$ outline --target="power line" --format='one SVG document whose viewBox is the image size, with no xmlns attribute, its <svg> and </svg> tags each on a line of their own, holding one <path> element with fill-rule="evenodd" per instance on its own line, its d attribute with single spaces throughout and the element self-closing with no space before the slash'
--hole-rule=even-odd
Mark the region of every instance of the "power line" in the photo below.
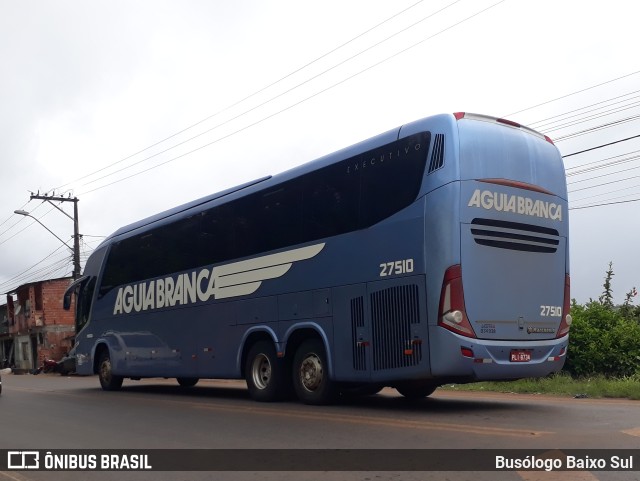
<svg viewBox="0 0 640 481">
<path fill-rule="evenodd" d="M 0 222 L 0 227 L 6 223 L 13 218 L 15 214 L 12 214 L 7 218 L 1 223 Z M 21 207 L 19 208 L 22 210 L 29 204 L 30 200 L 29 200 Z M 5 231 L 2 233 L 0 233 L 0 237 L 2 236 Z M 9 230 L 11 228 L 10 226 Z"/>
<path fill-rule="evenodd" d="M 56 190 L 92 176 L 130 159 L 179 135 L 239 105 L 285 80 L 353 42 L 418 5 L 424 0 L 420 0 L 413 4 L 352 38 L 284 76 L 220 110 L 147 147 L 102 168 L 62 185 L 56 188 Z M 142 160 L 144 161 L 152 158 L 198 137 L 208 132 L 213 129 L 210 129 L 202 133 L 161 152 Z M 240 115 L 243 115 L 252 111 L 258 106 Z M 279 97 L 278 95 L 267 102 L 269 102 Z M 321 75 L 332 69 L 321 72 Z M 452 5 L 461 0 L 455 0 Z M 296 88 L 303 84 L 299 84 Z M 117 171 L 109 175 L 117 173 Z"/>
<path fill-rule="evenodd" d="M 44 267 L 39 270 L 30 273 L 30 271 L 51 257 L 64 247 L 61 245 L 42 259 L 23 271 L 17 274 L 10 278 L 0 282 L 0 290 L 3 290 L 7 288 L 6 286 L 11 285 L 24 284 L 23 280 L 31 277 L 35 274 L 50 268 L 51 264 Z M 66 255 L 64 261 L 67 262 L 69 261 L 69 257 L 70 256 Z M 57 264 L 62 261 L 60 259 L 54 262 Z"/>
<path fill-rule="evenodd" d="M 622 172 L 626 172 L 640 168 L 640 166 L 636 166 L 616 171 L 607 173 L 584 179 L 576 180 L 577 181 L 568 182 L 567 185 L 571 185 L 596 179 L 622 173 Z M 640 156 L 634 156 L 630 160 L 637 160 Z M 601 166 L 605 168 L 610 166 Z M 626 180 L 628 179 L 623 179 Z"/>
<path fill-rule="evenodd" d="M 19 219 L 13 224 L 7 227 L 4 231 L 0 232 L 0 238 L 19 225 L 20 223 L 25 221 L 27 219 L 23 216 L 19 216 L 13 212 L 3 224 L 12 219 L 19 217 Z M 27 205 L 31 202 L 31 199 L 25 203 L 20 209 L 24 210 Z M 32 211 L 32 213 L 36 211 L 43 204 L 38 204 Z M 46 213 L 41 216 L 43 218 Z M 0 243 L 0 245 L 5 242 L 4 241 Z"/>
<path fill-rule="evenodd" d="M 572 200 L 572 203 L 578 202 L 582 202 L 589 199 L 593 199 L 599 197 L 607 196 L 613 194 L 623 192 L 621 191 L 636 189 L 640 187 L 638 184 L 631 186 L 614 190 L 616 191 L 611 191 L 592 195 L 578 199 Z M 612 197 L 604 200 L 610 201 L 623 198 L 638 194 L 636 191 L 631 193 L 625 194 L 620 196 Z"/>
<path fill-rule="evenodd" d="M 89 185 L 129 169 L 194 140 L 208 133 L 218 129 L 278 99 L 304 85 L 341 66 L 348 62 L 382 44 L 402 33 L 449 8 L 462 0 L 455 0 L 455 1 L 421 19 L 405 28 L 396 32 L 346 59 L 343 60 L 323 71 L 284 91 L 224 121 L 185 140 L 133 163 L 105 175 L 82 184 L 81 188 Z M 165 165 L 163 163 L 158 165 Z"/>
<path fill-rule="evenodd" d="M 605 117 L 628 110 L 636 108 L 640 103 L 640 102 L 634 102 L 633 104 L 624 106 L 619 106 L 612 109 L 588 116 L 577 119 L 572 120 L 565 124 L 558 125 L 551 128 L 546 128 L 544 129 L 547 134 L 554 131 L 560 130 L 583 123 L 600 118 Z M 568 117 L 567 119 L 556 121 L 559 122 L 566 120 L 571 117 Z M 588 114 L 590 112 L 586 112 L 580 115 Z"/>
<path fill-rule="evenodd" d="M 586 206 L 576 207 L 570 207 L 569 210 L 578 210 L 604 206 L 620 204 L 636 202 L 640 201 L 640 198 L 635 198 L 637 199 L 632 199 L 624 201 L 611 202 L 598 204 L 594 204 Z"/>
<path fill-rule="evenodd" d="M 507 0 L 501 0 L 495 3 L 417 42 L 349 76 L 328 87 L 321 90 L 301 100 L 263 118 L 194 149 L 138 172 L 112 182 L 81 193 L 80 195 L 84 195 L 107 187 L 150 171 L 186 156 L 198 151 L 230 137 L 250 128 L 293 108 L 346 82 L 390 60 L 455 27 L 478 16 L 502 3 Z"/>
<path fill-rule="evenodd" d="M 580 93 L 611 83 L 640 73 L 640 70 L 634 72 L 606 81 L 571 93 L 549 100 L 527 108 L 517 111 L 502 117 L 508 117 L 542 106 Z"/>
<path fill-rule="evenodd" d="M 23 232 L 36 223 L 35 219 L 34 221 L 27 225 L 23 228 L 9 237 L 0 242 L 0 246 Z M 1 236 L 8 232 L 13 228 L 17 226 L 23 219 L 21 219 L 13 225 L 4 231 L 0 236 Z M 55 209 L 53 208 L 46 212 L 41 216 L 37 218 L 39 220 L 43 218 Z M 34 211 L 38 208 L 36 208 L 32 210 Z M 26 217 L 20 216 L 22 217 L 26 219 Z M 42 205 L 41 203 L 38 207 Z M 35 217 L 32 218 L 36 219 Z"/>
<path fill-rule="evenodd" d="M 0 285 L 0 290 L 5 291 L 5 292 L 18 286 L 47 278 L 51 273 L 59 271 L 62 269 L 66 269 L 71 265 L 71 261 L 70 257 L 65 257 L 67 258 L 60 259 L 50 264 L 44 266 L 37 270 L 25 275 L 20 278 L 13 281 L 9 281 L 5 282 Z"/>
<path fill-rule="evenodd" d="M 622 154 L 598 160 L 566 169 L 566 173 L 567 177 L 582 175 L 597 170 L 605 169 L 636 160 L 639 156 L 634 154 L 638 154 L 640 150 L 636 150 Z M 613 159 L 619 159 L 607 164 L 602 164 Z M 631 155 L 631 157 L 626 157 L 624 156 Z M 620 157 L 624 157 L 621 160 Z"/>
<path fill-rule="evenodd" d="M 640 135 L 636 135 L 631 137 L 630 137 L 623 139 L 622 139 L 608 143 L 599 145 L 598 146 L 587 149 L 569 154 L 562 156 L 562 158 L 565 158 L 580 154 L 612 145 L 623 142 L 640 137 Z"/>
<path fill-rule="evenodd" d="M 640 92 L 640 90 L 636 90 L 631 92 L 598 102 L 576 109 L 560 114 L 555 115 L 547 118 L 532 122 L 527 122 L 527 125 L 531 127 L 541 124 L 545 125 L 545 122 L 551 123 L 555 123 L 556 121 L 552 121 L 550 120 L 565 116 L 569 114 L 581 111 L 591 107 L 605 103 Z M 535 129 L 540 129 L 541 127 L 539 126 Z M 597 108 L 592 111 L 598 110 Z M 631 98 L 637 98 L 636 96 Z M 630 100 L 629 98 L 624 100 Z M 613 104 L 622 102 L 616 102 Z M 561 119 L 557 120 L 557 121 L 561 121 Z"/>
<path fill-rule="evenodd" d="M 602 183 L 589 186 L 571 190 L 567 193 L 573 193 L 593 188 L 600 187 L 617 183 L 633 179 L 640 178 L 640 174 L 636 176 L 626 177 L 626 178 Z"/>
<path fill-rule="evenodd" d="M 341 81 L 309 97 L 308 97 L 302 101 L 290 106 L 263 119 L 250 125 L 236 131 L 235 133 L 246 129 L 278 114 L 284 111 L 294 107 L 299 104 L 324 92 L 360 74 L 392 58 L 422 43 L 427 40 L 436 36 L 476 16 L 505 1 L 506 0 L 501 0 L 501 1 L 476 13 L 452 25 L 421 41 L 416 43 L 411 46 L 400 51 L 395 54 L 388 57 L 380 62 L 377 63 Z M 461 0 L 456 0 L 445 7 L 433 13 L 419 21 L 414 23 L 408 27 L 405 28 L 399 32 L 397 32 L 372 46 L 369 47 L 363 51 L 336 65 L 331 68 L 335 68 L 340 65 L 344 64 L 345 62 L 354 58 L 362 53 L 367 51 L 397 35 L 411 28 L 425 20 L 437 14 L 455 4 Z M 170 161 L 172 161 L 194 152 L 203 148 L 209 145 L 214 142 L 212 142 L 204 146 L 201 146 L 185 154 L 180 155 L 175 158 L 168 161 L 155 166 L 127 177 L 123 179 L 119 179 L 119 180 L 108 185 L 112 185 L 114 183 L 122 181 L 134 176 L 138 175 L 165 164 Z M 406 11 L 421 2 L 418 2 L 410 7 L 395 15 L 392 18 Z M 308 80 L 304 83 L 308 82 L 314 78 L 316 78 L 320 75 L 316 75 L 311 79 Z M 215 142 L 219 141 L 229 136 L 226 136 L 216 140 Z M 99 187 L 100 188 L 106 187 L 107 185 Z M 289 89 L 286 93 L 293 89 Z M 63 185 L 68 185 L 67 183 Z M 373 29 L 369 29 L 369 31 Z M 325 54 L 325 56 L 327 55 L 329 54 Z M 265 89 L 267 88 L 269 87 L 265 87 Z M 280 94 L 280 96 L 284 94 Z M 332 50 L 335 51 L 336 49 Z M 105 169 L 100 169 L 103 170 Z M 92 175 L 94 174 L 89 174 Z M 93 189 L 96 190 L 98 189 Z"/>
<path fill-rule="evenodd" d="M 559 142 L 583 135 L 615 126 L 636 120 L 640 118 L 640 114 L 638 115 L 632 116 L 603 124 L 596 126 L 590 128 L 565 135 L 560 137 L 554 138 L 554 142 Z"/>
<path fill-rule="evenodd" d="M 596 161 L 585 165 L 588 166 L 578 170 L 569 172 L 567 168 L 567 177 L 572 177 L 579 176 L 600 170 L 613 168 L 624 164 L 638 160 L 640 157 L 638 154 L 639 150 L 608 158 Z M 619 157 L 623 157 L 615 161 L 604 164 L 600 163 Z M 625 169 L 621 171 L 615 171 L 611 173 L 627 171 Z M 591 165 L 593 164 L 601 164 L 599 165 Z M 573 168 L 576 169 L 581 166 Z"/>
</svg>

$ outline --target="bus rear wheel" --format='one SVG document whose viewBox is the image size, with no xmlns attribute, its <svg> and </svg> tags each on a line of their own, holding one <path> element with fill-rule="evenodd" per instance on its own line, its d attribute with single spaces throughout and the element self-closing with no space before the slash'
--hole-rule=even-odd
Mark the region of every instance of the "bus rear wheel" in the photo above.
<svg viewBox="0 0 640 481">
<path fill-rule="evenodd" d="M 245 370 L 245 377 L 250 396 L 256 401 L 267 402 L 277 401 L 283 399 L 286 386 L 285 368 L 282 360 L 278 358 L 273 342 L 265 340 L 261 340 L 254 344 L 251 348 L 246 359 Z"/>
<path fill-rule="evenodd" d="M 195 386 L 199 380 L 199 378 L 189 377 L 178 377 L 176 379 L 179 385 L 186 388 Z"/>
<path fill-rule="evenodd" d="M 318 405 L 331 403 L 336 398 L 338 391 L 335 384 L 329 379 L 328 372 L 328 365 L 326 352 L 322 342 L 313 338 L 302 343 L 296 352 L 293 365 L 293 383 L 296 394 L 299 400 L 306 404 Z"/>
<path fill-rule="evenodd" d="M 396 385 L 395 387 L 398 392 L 406 398 L 411 399 L 421 399 L 429 396 L 437 389 L 437 385 L 431 382 L 427 381 L 414 381 L 412 382 L 408 382 Z"/>
<path fill-rule="evenodd" d="M 115 391 L 120 389 L 123 383 L 123 377 L 114 375 L 112 371 L 112 366 L 108 350 L 104 350 L 100 356 L 98 366 L 98 376 L 102 389 L 106 391 Z"/>
</svg>

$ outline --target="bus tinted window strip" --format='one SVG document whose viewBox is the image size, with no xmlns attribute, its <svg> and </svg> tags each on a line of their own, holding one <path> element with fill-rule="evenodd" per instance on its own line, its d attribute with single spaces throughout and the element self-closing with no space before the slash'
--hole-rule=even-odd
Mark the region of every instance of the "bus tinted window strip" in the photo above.
<svg viewBox="0 0 640 481">
<path fill-rule="evenodd" d="M 122 240 L 113 246 L 109 255 L 104 280 L 99 291 L 100 298 L 116 286 L 158 277 L 168 272 L 183 272 L 194 268 L 249 256 L 327 237 L 343 234 L 371 226 L 392 215 L 415 201 L 422 182 L 431 137 L 429 132 L 422 132 L 319 169 L 300 177 L 212 208 L 195 215 Z M 193 239 L 198 239 L 193 249 Z"/>
</svg>

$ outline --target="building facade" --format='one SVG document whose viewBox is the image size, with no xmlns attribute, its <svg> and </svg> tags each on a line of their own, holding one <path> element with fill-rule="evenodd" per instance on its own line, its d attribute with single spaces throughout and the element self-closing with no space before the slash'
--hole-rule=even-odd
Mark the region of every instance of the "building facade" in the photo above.
<svg viewBox="0 0 640 481">
<path fill-rule="evenodd" d="M 73 346 L 75 332 L 74 319 L 75 309 L 63 310 L 63 294 L 73 280 L 67 277 L 24 284 L 6 294 L 6 306 L 0 306 L 0 315 L 4 321 L 0 326 L 0 359 L 18 371 L 28 371 L 41 367 L 45 359 L 60 360 Z"/>
</svg>

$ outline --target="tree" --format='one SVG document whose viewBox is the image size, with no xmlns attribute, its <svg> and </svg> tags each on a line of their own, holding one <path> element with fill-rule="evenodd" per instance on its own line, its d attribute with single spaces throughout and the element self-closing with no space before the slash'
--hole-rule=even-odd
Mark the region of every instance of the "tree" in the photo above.
<svg viewBox="0 0 640 481">
<path fill-rule="evenodd" d="M 614 275 L 612 266 L 612 262 L 610 260 L 609 264 L 609 268 L 606 273 L 605 281 L 603 286 L 604 290 L 603 294 L 599 297 L 599 301 L 601 305 L 609 309 L 613 309 L 614 308 L 612 287 L 611 282 L 612 278 Z"/>
<path fill-rule="evenodd" d="M 620 311 L 608 308 L 598 302 L 591 302 L 583 306 L 574 302 L 571 309 L 573 320 L 571 327 L 568 354 L 564 369 L 575 376 L 587 376 L 598 374 L 614 377 L 630 376 L 640 372 L 640 323 L 634 320 L 623 317 Z"/>
<path fill-rule="evenodd" d="M 619 309 L 621 314 L 628 319 L 633 319 L 637 317 L 638 309 L 636 306 L 633 306 L 633 298 L 639 294 L 634 286 L 625 296 L 625 300 L 623 304 Z"/>
<path fill-rule="evenodd" d="M 569 348 L 564 369 L 574 376 L 589 376 L 595 374 L 615 377 L 640 375 L 640 323 L 638 319 L 640 315 L 640 308 L 633 305 L 633 298 L 638 295 L 635 286 L 626 294 L 624 303 L 616 307 L 613 303 L 613 294 L 611 281 L 614 274 L 611 261 L 605 277 L 604 291 L 597 302 L 592 300 L 584 305 L 578 305 L 574 299 L 570 310 L 573 320 L 570 332 Z"/>
</svg>

